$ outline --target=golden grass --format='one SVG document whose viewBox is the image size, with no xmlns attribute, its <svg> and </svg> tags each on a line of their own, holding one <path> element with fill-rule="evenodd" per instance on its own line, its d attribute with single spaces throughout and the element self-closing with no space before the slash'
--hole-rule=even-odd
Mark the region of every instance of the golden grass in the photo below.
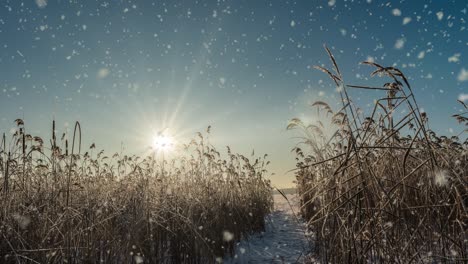
<svg viewBox="0 0 468 264">
<path fill-rule="evenodd" d="M 16 132 L 8 145 L 4 134 L 0 148 L 0 179 L 2 183 L 0 205 L 0 263 L 213 263 L 234 252 L 235 243 L 251 233 L 264 230 L 265 225 L 264 218 L 272 209 L 271 184 L 264 178 L 266 162 L 261 158 L 252 163 L 245 157 L 228 151 L 226 160 L 201 134 L 184 148 L 183 154 L 173 160 L 163 161 L 155 159 L 153 155 L 146 157 L 127 156 L 117 153 L 110 157 L 105 156 L 104 151 L 96 151 L 94 143 L 86 153 L 81 154 L 81 127 L 76 123 L 72 143 L 68 142 L 65 135 L 59 139 L 55 136 L 55 121 L 49 149 L 43 139 L 26 134 L 23 120 L 18 119 Z"/>
<path fill-rule="evenodd" d="M 458 137 L 438 136 L 428 128 L 428 116 L 420 111 L 409 82 L 401 71 L 393 67 L 385 67 L 372 62 L 363 62 L 377 69 L 371 74 L 389 78 L 389 82 L 380 87 L 349 85 L 345 83 L 332 53 L 326 48 L 333 65 L 333 70 L 317 67 L 328 75 L 339 89 L 343 106 L 336 113 L 326 102 L 317 102 L 313 105 L 323 117 L 327 116 L 335 132 L 332 137 L 325 135 L 323 123 L 309 125 L 296 118 L 289 123 L 288 129 L 298 129 L 303 135 L 304 145 L 294 149 L 298 158 L 296 173 L 303 214 L 316 237 L 315 256 L 324 263 L 428 263 L 438 262 L 463 263 L 468 262 L 467 233 L 468 140 L 461 143 Z M 355 105 L 350 95 L 350 89 L 361 89 L 382 91 L 383 97 L 376 101 L 373 108 L 366 114 Z M 468 125 L 466 106 L 461 102 L 466 112 L 454 116 L 461 123 Z"/>
</svg>

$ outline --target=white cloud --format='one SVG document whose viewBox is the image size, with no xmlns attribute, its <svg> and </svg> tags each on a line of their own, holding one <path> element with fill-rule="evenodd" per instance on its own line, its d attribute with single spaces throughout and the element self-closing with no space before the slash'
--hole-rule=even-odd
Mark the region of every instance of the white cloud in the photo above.
<svg viewBox="0 0 468 264">
<path fill-rule="evenodd" d="M 440 11 L 436 13 L 437 17 L 437 18 L 439 21 L 443 19 L 444 13 L 441 11 Z"/>
</svg>

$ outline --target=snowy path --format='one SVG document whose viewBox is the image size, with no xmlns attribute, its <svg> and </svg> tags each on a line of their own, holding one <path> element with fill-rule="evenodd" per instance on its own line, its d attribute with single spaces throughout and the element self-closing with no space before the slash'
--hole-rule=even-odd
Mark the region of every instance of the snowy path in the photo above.
<svg viewBox="0 0 468 264">
<path fill-rule="evenodd" d="M 305 224 L 297 221 L 287 201 L 280 195 L 274 195 L 275 209 L 267 220 L 267 230 L 265 232 L 251 236 L 248 240 L 241 241 L 238 245 L 235 257 L 226 259 L 225 258 L 224 263 L 234 264 L 253 263 L 300 263 L 302 258 L 307 254 L 309 246 L 305 234 Z M 297 195 L 286 195 L 293 206 L 294 213 L 298 213 L 298 199 Z"/>
</svg>

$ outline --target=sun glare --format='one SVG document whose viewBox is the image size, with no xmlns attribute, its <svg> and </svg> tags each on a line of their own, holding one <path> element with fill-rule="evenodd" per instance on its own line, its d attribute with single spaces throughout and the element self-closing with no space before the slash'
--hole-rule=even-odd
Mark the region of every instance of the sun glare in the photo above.
<svg viewBox="0 0 468 264">
<path fill-rule="evenodd" d="M 159 135 L 154 136 L 153 141 L 153 146 L 155 150 L 169 150 L 173 148 L 175 143 L 174 139 L 171 137 L 167 135 L 157 134 Z"/>
</svg>

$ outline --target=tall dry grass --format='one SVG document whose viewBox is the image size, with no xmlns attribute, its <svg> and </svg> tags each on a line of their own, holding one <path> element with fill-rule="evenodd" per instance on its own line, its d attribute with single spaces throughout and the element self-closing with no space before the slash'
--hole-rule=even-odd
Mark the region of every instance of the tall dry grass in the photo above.
<svg viewBox="0 0 468 264">
<path fill-rule="evenodd" d="M 259 158 L 253 163 L 246 157 L 228 151 L 226 160 L 201 134 L 183 149 L 179 157 L 172 160 L 161 160 L 152 155 L 146 157 L 128 156 L 117 153 L 110 157 L 97 150 L 94 143 L 87 151 L 81 150 L 81 128 L 77 122 L 71 143 L 64 134 L 59 140 L 55 133 L 55 121 L 52 130 L 52 139 L 48 142 L 28 134 L 23 120 L 18 119 L 16 132 L 9 141 L 4 134 L 0 148 L 0 179 L 1 183 L 0 216 L 0 263 L 213 263 L 222 259 L 225 254 L 232 254 L 237 241 L 252 233 L 264 230 L 265 225 L 264 218 L 272 207 L 271 189 L 269 181 L 264 178 L 266 162 Z"/>
<path fill-rule="evenodd" d="M 395 67 L 385 67 L 372 62 L 363 62 L 375 69 L 371 75 L 388 78 L 388 82 L 379 88 L 346 84 L 331 52 L 326 48 L 333 66 L 332 70 L 321 67 L 315 67 L 326 73 L 336 85 L 342 104 L 339 110 L 335 111 L 326 102 L 315 102 L 312 106 L 317 108 L 320 116 L 331 121 L 329 126 L 325 123 L 306 124 L 297 118 L 292 120 L 287 128 L 300 130 L 304 144 L 294 149 L 298 158 L 296 174 L 302 205 L 302 213 L 316 236 L 315 256 L 324 263 L 468 263 L 467 233 L 468 177 L 468 140 L 461 142 L 458 136 L 449 137 L 437 135 L 428 128 L 428 116 L 420 111 L 411 86 L 403 73 Z M 352 88 L 381 92 L 381 98 L 374 102 L 372 109 L 365 111 L 358 108 L 350 96 Z M 454 116 L 461 124 L 468 125 L 467 106 L 460 102 L 465 111 Z M 332 136 L 324 133 L 332 127 Z"/>
</svg>

